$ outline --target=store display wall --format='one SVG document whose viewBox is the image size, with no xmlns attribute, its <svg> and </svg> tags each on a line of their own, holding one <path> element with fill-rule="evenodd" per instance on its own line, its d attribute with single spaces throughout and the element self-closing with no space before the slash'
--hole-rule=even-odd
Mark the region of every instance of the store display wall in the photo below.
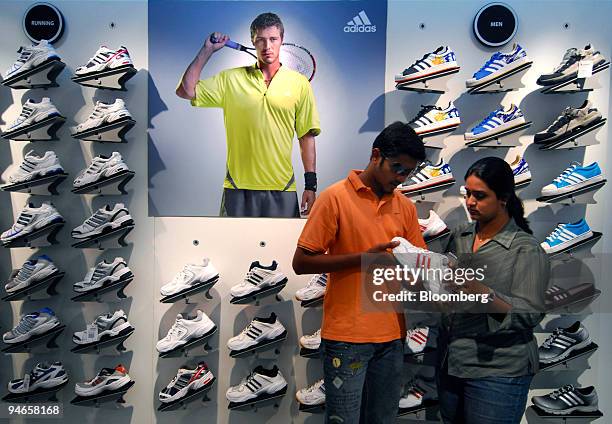
<svg viewBox="0 0 612 424">
<path fill-rule="evenodd" d="M 59 133 L 61 141 L 29 143 L 12 141 L 0 143 L 0 168 L 4 180 L 29 149 L 56 151 L 71 178 L 95 155 L 119 150 L 136 176 L 128 185 L 128 196 L 96 197 L 92 200 L 69 192 L 70 178 L 60 186 L 60 196 L 51 199 L 67 220 L 57 246 L 42 249 L 67 273 L 59 287 L 60 294 L 49 301 L 16 302 L 0 309 L 0 324 L 4 330 L 13 326 L 21 313 L 50 305 L 68 327 L 60 338 L 58 354 L 16 354 L 0 356 L 0 384 L 20 375 L 40 360 L 61 359 L 72 378 L 60 395 L 65 407 L 65 421 L 100 423 L 109 419 L 122 423 L 178 422 L 233 423 L 309 423 L 324 422 L 322 416 L 299 413 L 293 394 L 297 389 L 308 386 L 323 376 L 320 360 L 299 357 L 298 338 L 319 328 L 321 308 L 303 309 L 292 295 L 308 281 L 309 276 L 294 276 L 290 265 L 295 243 L 305 221 L 288 219 L 243 219 L 156 217 L 152 197 L 147 198 L 147 189 L 167 193 L 176 187 L 161 184 L 158 169 L 150 170 L 159 141 L 174 140 L 171 134 L 156 136 L 168 111 L 147 117 L 147 91 L 151 96 L 151 80 L 147 74 L 146 2 L 91 2 L 57 2 L 69 25 L 62 39 L 56 46 L 68 68 L 58 78 L 60 87 L 47 90 L 14 91 L 0 86 L 0 126 L 15 119 L 24 98 L 49 96 L 69 120 Z M 535 201 L 541 187 L 558 175 L 572 160 L 598 161 L 606 173 L 612 160 L 612 150 L 607 148 L 609 130 L 605 126 L 599 134 L 600 145 L 571 151 L 543 152 L 533 148 L 525 135 L 522 148 L 478 151 L 462 148 L 463 133 L 503 101 L 516 102 L 533 123 L 527 135 L 545 128 L 567 105 L 580 105 L 585 95 L 545 95 L 536 91 L 535 78 L 557 65 L 565 49 L 590 42 L 608 58 L 612 56 L 607 18 L 612 14 L 612 2 L 508 2 L 519 13 L 520 25 L 516 39 L 526 50 L 535 63 L 524 79 L 525 88 L 510 94 L 467 95 L 464 83 L 495 50 L 482 48 L 471 33 L 470 21 L 482 3 L 477 1 L 453 2 L 389 1 L 388 10 L 385 91 L 370 99 L 367 106 L 385 104 L 385 123 L 413 118 L 421 104 L 455 102 L 463 122 L 441 154 L 451 164 L 457 182 L 435 209 L 451 227 L 465 220 L 458 189 L 466 168 L 478 158 L 497 154 L 511 161 L 517 152 L 526 155 L 534 181 L 521 191 L 536 237 L 543 239 L 558 221 L 569 222 L 585 216 L 592 228 L 605 234 L 592 253 L 602 256 L 584 260 L 585 266 L 578 269 L 571 263 L 556 272 L 559 277 L 567 267 L 597 282 L 603 293 L 590 312 L 572 316 L 548 315 L 537 334 L 539 342 L 555 327 L 582 319 L 600 348 L 588 359 L 568 364 L 569 370 L 546 371 L 535 378 L 530 395 L 546 393 L 564 384 L 596 385 L 600 398 L 600 409 L 607 414 L 612 377 L 606 363 L 612 349 L 608 336 L 611 315 L 606 307 L 612 300 L 606 275 L 610 275 L 611 227 L 606 211 L 610 205 L 610 185 L 606 185 L 596 194 L 597 205 L 548 208 Z M 125 202 L 137 224 L 128 238 L 129 248 L 104 251 L 72 249 L 68 232 L 104 203 Z M 138 71 L 124 94 L 84 88 L 70 81 L 71 73 L 105 43 L 113 47 L 124 45 L 129 49 Z M 396 91 L 392 77 L 427 52 L 447 43 L 455 50 L 462 70 L 451 79 L 447 93 L 441 96 Z M 85 119 L 95 98 L 107 101 L 122 97 L 137 122 L 125 145 L 103 145 L 71 139 L 67 127 Z M 125 291 L 129 298 L 117 303 L 78 303 L 70 301 L 71 288 L 99 258 L 125 257 L 137 278 Z M 96 315 L 123 308 L 137 331 L 126 342 L 127 351 L 119 356 L 70 354 L 72 332 L 82 330 Z M 211 353 L 193 358 L 158 358 L 154 343 L 165 335 L 177 313 L 192 313 L 201 308 L 217 325 L 220 331 L 210 339 Z M 225 389 L 241 381 L 257 364 L 269 367 L 277 363 L 290 385 L 278 408 L 268 406 L 252 411 L 228 412 Z M 137 384 L 126 394 L 126 405 L 117 409 L 109 404 L 98 409 L 71 406 L 73 383 L 91 378 L 103 366 L 114 366 L 121 361 Z M 207 362 L 217 379 L 209 395 L 211 402 L 189 404 L 186 410 L 156 412 L 158 394 L 183 364 L 195 364 L 199 359 Z M 277 356 L 268 352 L 255 357 L 231 359 L 225 342 L 241 331 L 254 316 L 266 316 L 275 311 L 289 333 Z M 229 288 L 243 279 L 251 262 L 257 260 L 266 265 L 275 259 L 290 279 L 279 300 L 263 299 L 259 305 L 230 305 Z M 162 305 L 158 289 L 187 264 L 199 261 L 209 256 L 222 276 L 207 300 L 201 293 L 189 301 Z M 15 60 L 15 48 L 29 43 L 21 31 L 20 20 L 28 2 L 4 2 L 0 24 L 0 65 L 7 66 Z M 383 124 L 358 134 L 363 149 L 351 148 L 352 164 L 338 151 L 318 161 L 339 174 L 329 180 L 343 178 L 351 167 L 365 165 L 371 140 Z M 0 192 L 0 224 L 3 230 L 10 226 L 29 196 Z M 214 131 L 224 134 L 219 111 L 191 110 L 171 93 L 148 102 L 181 105 L 186 118 L 194 113 L 206 115 Z M 0 249 L 0 271 L 4 277 L 35 253 L 27 249 Z M 588 97 L 607 116 L 610 109 L 610 71 L 606 72 L 601 88 Z M 155 82 L 154 87 L 174 90 L 177 78 Z M 330 134 L 325 125 L 333 114 L 320 105 L 323 131 Z M 190 195 L 197 200 L 210 199 L 190 182 Z M 410 366 L 406 374 L 432 373 L 425 367 Z M 97 18 L 92 22 L 78 18 L 95 8 Z M 211 72 L 229 65 L 219 59 L 210 63 Z M 164 165 L 168 171 L 180 168 L 169 156 Z M 236 22 L 245 32 L 251 19 L 239 14 L 244 22 Z M 228 60 L 243 61 L 241 54 L 224 53 Z M 224 149 L 220 147 L 215 162 L 223 163 Z M 169 143 L 167 152 L 178 151 L 179 146 Z M 362 9 L 346 11 L 347 20 Z M 523 422 L 543 422 L 528 415 Z M 221 187 L 221 176 L 209 186 Z M 191 141 L 182 151 L 193 153 Z M 324 96 L 314 83 L 316 98 Z M 400 422 L 423 422 L 404 417 Z M 334 138 L 320 140 L 333 146 Z M 147 146 L 147 126 L 152 130 Z M 421 203 L 419 210 L 424 217 L 426 210 Z"/>
</svg>

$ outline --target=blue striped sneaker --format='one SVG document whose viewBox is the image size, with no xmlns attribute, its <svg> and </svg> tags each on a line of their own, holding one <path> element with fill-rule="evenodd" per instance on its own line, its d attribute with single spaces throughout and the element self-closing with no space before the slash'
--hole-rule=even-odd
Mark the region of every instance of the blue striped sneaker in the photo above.
<svg viewBox="0 0 612 424">
<path fill-rule="evenodd" d="M 476 126 L 464 135 L 466 141 L 475 141 L 495 134 L 504 131 L 511 129 L 525 123 L 525 119 L 523 114 L 519 108 L 516 105 L 512 104 L 506 110 L 503 106 L 492 112 Z"/>
<path fill-rule="evenodd" d="M 400 74 L 395 76 L 395 80 L 396 84 L 400 84 L 424 77 L 430 77 L 450 70 L 459 69 L 456 59 L 454 51 L 447 46 L 441 46 L 434 51 L 425 55 L 407 68 Z"/>
<path fill-rule="evenodd" d="M 585 219 L 582 219 L 575 223 L 564 223 L 558 224 L 554 231 L 541 244 L 542 248 L 549 254 L 561 251 L 575 245 L 584 240 L 591 238 L 593 234 Z"/>
<path fill-rule="evenodd" d="M 511 51 L 507 53 L 498 52 L 494 53 L 491 57 L 480 69 L 480 70 L 473 74 L 473 78 L 467 80 L 466 83 L 467 88 L 469 88 L 486 83 L 496 78 L 500 77 L 529 62 L 526 52 L 519 44 L 515 43 L 514 44 Z"/>
<path fill-rule="evenodd" d="M 581 188 L 603 180 L 602 172 L 597 162 L 595 162 L 587 166 L 583 166 L 578 162 L 572 162 L 570 166 L 566 169 L 551 183 L 542 188 L 542 196 L 554 196 L 569 193 Z"/>
<path fill-rule="evenodd" d="M 515 185 L 523 184 L 527 183 L 531 181 L 531 174 L 528 163 L 519 155 L 517 155 L 514 161 L 510 165 L 513 171 L 514 181 Z"/>
</svg>

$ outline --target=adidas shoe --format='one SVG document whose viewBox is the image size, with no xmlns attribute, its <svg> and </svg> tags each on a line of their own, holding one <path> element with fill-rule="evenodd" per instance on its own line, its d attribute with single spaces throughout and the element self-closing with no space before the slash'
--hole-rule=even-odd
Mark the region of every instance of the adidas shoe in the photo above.
<svg viewBox="0 0 612 424">
<path fill-rule="evenodd" d="M 301 389 L 296 392 L 296 399 L 300 404 L 305 405 L 311 406 L 320 405 L 324 404 L 326 399 L 324 382 L 323 378 L 309 387 Z"/>
<path fill-rule="evenodd" d="M 434 51 L 425 55 L 403 71 L 402 74 L 394 76 L 396 84 L 400 84 L 424 77 L 431 77 L 446 71 L 457 69 L 460 69 L 456 61 L 456 60 L 454 51 L 447 46 L 441 46 Z"/>
<path fill-rule="evenodd" d="M 427 390 L 421 382 L 417 380 L 413 380 L 404 385 L 404 392 L 401 397 L 399 401 L 399 409 L 404 409 L 417 407 L 423 404 L 425 400 L 433 399 L 435 397 L 431 390 Z"/>
<path fill-rule="evenodd" d="M 92 380 L 81 383 L 77 383 L 75 386 L 75 392 L 78 396 L 89 397 L 97 395 L 106 391 L 112 391 L 117 390 L 127 385 L 132 381 L 125 368 L 120 364 L 113 368 L 103 368 Z"/>
<path fill-rule="evenodd" d="M 186 264 L 183 269 L 174 277 L 172 281 L 162 286 L 160 290 L 161 295 L 165 297 L 179 293 L 186 290 L 206 283 L 219 278 L 219 273 L 208 258 L 204 258 L 201 264 Z"/>
<path fill-rule="evenodd" d="M 424 136 L 430 133 L 456 127 L 460 125 L 461 122 L 458 110 L 451 101 L 446 108 L 439 107 L 434 105 L 421 105 L 421 111 L 407 124 L 414 129 L 417 135 Z"/>
<path fill-rule="evenodd" d="M 429 188 L 449 182 L 454 182 L 454 178 L 452 172 L 451 167 L 441 158 L 437 164 L 433 164 L 430 162 L 424 162 L 421 166 L 411 178 L 406 180 L 405 182 L 398 186 L 399 190 L 404 193 L 408 192 L 412 192 Z"/>
<path fill-rule="evenodd" d="M 134 67 L 127 48 L 122 46 L 116 50 L 112 50 L 105 46 L 101 46 L 96 52 L 94 56 L 90 58 L 86 65 L 78 67 L 75 71 L 75 76 L 81 76 L 104 71 L 114 69 L 120 67 L 129 66 Z"/>
<path fill-rule="evenodd" d="M 188 395 L 189 392 L 197 391 L 201 388 L 210 384 L 214 381 L 214 377 L 212 373 L 205 362 L 200 362 L 195 369 L 190 369 L 182 368 L 178 370 L 176 375 L 164 389 L 159 394 L 159 400 L 163 403 L 170 403 L 181 399 Z"/>
<path fill-rule="evenodd" d="M 45 363 L 39 363 L 28 373 L 21 379 L 11 380 L 8 384 L 8 389 L 10 393 L 29 393 L 41 389 L 51 389 L 64 383 L 68 380 L 68 376 L 61 362 L 55 362 L 51 364 Z"/>
<path fill-rule="evenodd" d="M 573 246 L 584 240 L 588 239 L 594 235 L 584 218 L 575 223 L 564 223 L 558 224 L 554 231 L 549 235 L 541 245 L 545 252 L 550 254 L 558 252 Z"/>
<path fill-rule="evenodd" d="M 257 261 L 251 263 L 249 270 L 243 282 L 230 288 L 230 292 L 233 297 L 243 297 L 260 291 L 264 289 L 269 288 L 287 281 L 287 277 L 282 273 L 277 262 L 274 260 L 270 266 L 263 266 Z"/>
<path fill-rule="evenodd" d="M 595 388 L 592 386 L 582 388 L 578 388 L 571 385 L 567 385 L 544 396 L 536 396 L 532 397 L 533 404 L 545 412 L 556 415 L 567 415 L 575 411 L 586 412 L 593 412 L 598 411 L 598 397 Z"/>
<path fill-rule="evenodd" d="M 50 276 L 59 272 L 57 268 L 52 261 L 47 255 L 42 255 L 35 259 L 31 259 L 25 262 L 14 277 L 4 286 L 7 293 L 13 293 L 41 281 Z"/>
<path fill-rule="evenodd" d="M 89 269 L 83 281 L 78 282 L 73 285 L 73 291 L 80 293 L 84 293 L 104 287 L 115 283 L 121 280 L 126 280 L 134 276 L 124 259 L 120 257 L 116 257 L 113 261 L 109 263 L 104 260 L 100 262 L 93 267 Z"/>
<path fill-rule="evenodd" d="M 5 131 L 6 134 L 27 128 L 36 123 L 53 116 L 60 116 L 58 109 L 53 105 L 48 97 L 43 97 L 41 101 L 37 103 L 30 99 L 29 99 L 23 104 L 21 113 L 16 120 L 9 124 Z"/>
<path fill-rule="evenodd" d="M 568 304 L 582 301 L 591 297 L 595 294 L 595 286 L 591 283 L 582 283 L 575 286 L 573 286 L 567 289 L 563 289 L 556 286 L 551 287 L 551 289 L 547 290 L 545 296 L 545 305 L 547 310 L 553 310 L 564 306 Z M 555 289 L 555 288 L 559 290 L 552 294 L 549 290 Z"/>
<path fill-rule="evenodd" d="M 425 240 L 432 238 L 441 234 L 448 231 L 447 227 L 443 220 L 432 210 L 430 210 L 429 217 L 425 219 L 418 219 L 419 225 L 422 235 Z"/>
<path fill-rule="evenodd" d="M 53 311 L 49 308 L 45 307 L 39 311 L 23 315 L 20 320 L 17 326 L 10 331 L 3 334 L 3 341 L 8 344 L 14 344 L 26 341 L 35 336 L 46 333 L 60 324 L 60 323 Z"/>
<path fill-rule="evenodd" d="M 108 124 L 123 118 L 133 118 L 127 109 L 123 100 L 118 98 L 112 103 L 108 103 L 97 101 L 91 114 L 85 121 L 72 128 L 73 135 L 94 129 L 103 125 Z"/>
<path fill-rule="evenodd" d="M 321 329 L 318 329 L 314 334 L 310 335 L 304 335 L 300 337 L 299 342 L 300 346 L 306 349 L 313 350 L 317 350 L 320 348 L 321 340 Z"/>
<path fill-rule="evenodd" d="M 488 61 L 474 74 L 472 78 L 466 81 L 467 88 L 471 88 L 486 83 L 503 76 L 529 62 L 526 52 L 519 44 L 514 43 L 510 52 L 507 53 L 497 52 L 492 55 Z"/>
<path fill-rule="evenodd" d="M 464 134 L 465 141 L 476 141 L 504 131 L 512 129 L 525 123 L 525 119 L 521 110 L 516 105 L 512 104 L 506 109 L 503 106 L 492 112 L 470 131 Z"/>
<path fill-rule="evenodd" d="M 25 156 L 18 169 L 12 174 L 8 178 L 9 183 L 14 184 L 27 182 L 49 175 L 63 173 L 64 171 L 54 151 L 48 151 L 42 156 L 37 155 L 32 149 Z"/>
<path fill-rule="evenodd" d="M 428 343 L 429 331 L 429 327 L 422 327 L 420 328 L 415 328 L 407 330 L 406 341 L 407 350 L 409 354 L 415 354 L 423 352 Z"/>
<path fill-rule="evenodd" d="M 578 132 L 590 127 L 602 120 L 602 115 L 597 109 L 593 107 L 588 99 L 578 108 L 570 107 L 566 107 L 559 117 L 546 129 L 534 135 L 534 144 L 550 144 L 566 137 L 570 137 Z"/>
<path fill-rule="evenodd" d="M 515 186 L 521 184 L 527 183 L 531 181 L 531 174 L 528 163 L 519 155 L 517 155 L 514 161 L 510 165 L 513 173 Z"/>
<path fill-rule="evenodd" d="M 118 310 L 113 313 L 104 314 L 97 317 L 92 323 L 88 324 L 86 329 L 83 331 L 75 332 L 73 335 L 73 342 L 78 345 L 83 345 L 105 340 L 126 332 L 134 327 L 129 323 L 127 316 L 123 310 Z"/>
<path fill-rule="evenodd" d="M 572 162 L 571 165 L 549 184 L 543 187 L 541 192 L 543 196 L 554 196 L 572 192 L 576 190 L 603 180 L 603 176 L 599 165 L 595 162 L 587 166 L 583 166 L 578 162 Z"/>
<path fill-rule="evenodd" d="M 273 313 L 267 318 L 255 317 L 247 327 L 238 335 L 229 339 L 226 346 L 232 351 L 241 351 L 257 345 L 266 341 L 270 341 L 279 337 L 284 333 L 286 333 L 286 329 L 278 319 L 275 313 Z"/>
<path fill-rule="evenodd" d="M 407 240 L 401 237 L 395 237 L 391 240 L 401 243 L 392 250 L 396 260 L 401 264 L 411 269 L 416 269 L 421 268 L 425 270 L 423 275 L 424 287 L 433 293 L 441 293 L 446 291 L 442 286 L 442 282 L 440 277 L 444 274 L 444 270 L 449 267 L 449 258 L 444 255 L 414 246 Z M 426 270 L 433 270 L 429 272 Z"/>
<path fill-rule="evenodd" d="M 605 62 L 605 59 L 599 51 L 595 51 L 590 44 L 583 49 L 571 48 L 566 51 L 561 62 L 551 73 L 542 75 L 537 79 L 537 84 L 543 86 L 547 86 L 559 84 L 570 80 L 577 77 L 578 73 L 578 66 L 581 61 L 588 60 L 593 61 L 593 68 L 597 67 Z"/>
<path fill-rule="evenodd" d="M 574 324 L 566 328 L 558 328 L 554 330 L 553 334 L 548 337 L 539 348 L 539 361 L 544 364 L 548 364 L 560 361 L 568 357 L 573 350 L 578 350 L 591 344 L 590 335 L 584 326 L 578 320 Z"/>
<path fill-rule="evenodd" d="M 118 152 L 114 152 L 109 156 L 100 155 L 93 158 L 91 163 L 77 175 L 73 183 L 73 188 L 79 188 L 94 183 L 103 181 L 108 179 L 123 171 L 129 171 L 128 167 L 123 160 L 122 155 Z"/>
<path fill-rule="evenodd" d="M 66 222 L 54 206 L 47 202 L 43 202 L 40 207 L 35 207 L 31 202 L 21 211 L 16 221 L 10 229 L 3 232 L 0 236 L 0 241 L 5 244 L 17 238 L 26 236 L 53 223 L 60 222 Z"/>
<path fill-rule="evenodd" d="M 261 366 L 256 367 L 251 374 L 250 374 L 237 385 L 229 388 L 226 393 L 227 401 L 238 403 L 251 400 L 263 395 L 273 395 L 281 391 L 287 387 L 287 382 L 276 365 L 270 370 L 266 369 Z"/>
<path fill-rule="evenodd" d="M 17 52 L 19 56 L 16 62 L 3 73 L 3 78 L 5 80 L 12 78 L 37 67 L 42 64 L 52 59 L 59 59 L 59 56 L 50 43 L 46 40 L 40 40 L 40 42 L 31 46 L 23 46 L 18 49 Z"/>
<path fill-rule="evenodd" d="M 298 301 L 310 301 L 324 297 L 326 290 L 328 275 L 324 273 L 325 274 L 320 274 L 314 275 L 306 286 L 296 291 L 295 296 Z"/>
<path fill-rule="evenodd" d="M 73 229 L 71 234 L 74 239 L 85 239 L 99 235 L 132 224 L 134 222 L 129 212 L 125 207 L 123 203 L 118 203 L 111 209 L 109 205 L 99 209 L 81 225 Z"/>
<path fill-rule="evenodd" d="M 177 315 L 175 322 L 165 337 L 157 342 L 156 346 L 157 352 L 164 353 L 170 351 L 186 344 L 191 341 L 213 332 L 217 328 L 214 323 L 202 310 L 196 310 L 197 315 L 194 318 L 184 317 L 180 314 Z"/>
</svg>

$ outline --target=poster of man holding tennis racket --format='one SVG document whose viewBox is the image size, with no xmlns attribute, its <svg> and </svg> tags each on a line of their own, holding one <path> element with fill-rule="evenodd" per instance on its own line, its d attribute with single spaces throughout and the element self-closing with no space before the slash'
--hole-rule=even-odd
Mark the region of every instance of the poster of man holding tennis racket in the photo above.
<svg viewBox="0 0 612 424">
<path fill-rule="evenodd" d="M 280 18 L 274 13 L 262 13 L 253 20 L 250 27 L 252 48 L 233 42 L 228 35 L 217 32 L 210 34 L 184 73 L 175 94 L 197 107 L 214 107 L 223 109 L 227 143 L 226 174 L 220 212 L 220 216 L 249 217 L 298 217 L 309 212 L 315 200 L 317 187 L 315 138 L 320 132 L 319 118 L 310 81 L 314 77 L 316 66 L 314 59 L 307 49 L 290 43 L 283 43 L 284 27 Z M 225 70 L 209 78 L 200 79 L 202 71 L 215 52 L 220 51 L 225 46 L 248 53 L 256 59 L 255 64 Z M 298 137 L 304 172 L 304 189 L 299 205 L 291 156 L 294 133 Z"/>
</svg>

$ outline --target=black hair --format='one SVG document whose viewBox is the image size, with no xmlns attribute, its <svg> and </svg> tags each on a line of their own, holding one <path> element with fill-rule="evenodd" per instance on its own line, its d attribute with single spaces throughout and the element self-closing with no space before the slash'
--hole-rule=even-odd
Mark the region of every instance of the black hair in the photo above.
<svg viewBox="0 0 612 424">
<path fill-rule="evenodd" d="M 402 154 L 407 155 L 419 162 L 425 160 L 426 157 L 424 145 L 421 139 L 409 125 L 398 121 L 396 121 L 385 128 L 376 138 L 373 144 L 372 148 L 378 148 L 384 156 L 390 157 L 394 157 Z"/>
<path fill-rule="evenodd" d="M 473 175 L 484 181 L 491 190 L 495 193 L 498 198 L 506 201 L 506 207 L 509 214 L 520 228 L 529 234 L 533 234 L 528 221 L 524 215 L 524 208 L 522 202 L 515 192 L 514 176 L 510 165 L 502 159 L 497 157 L 485 157 L 472 164 L 465 175 L 466 181 L 469 176 Z"/>
<path fill-rule="evenodd" d="M 282 22 L 279 16 L 273 13 L 269 12 L 267 13 L 263 13 L 257 16 L 252 22 L 250 26 L 251 40 L 253 40 L 256 35 L 257 31 L 263 29 L 275 26 L 279 29 L 281 38 L 284 38 L 284 27 Z"/>
</svg>

